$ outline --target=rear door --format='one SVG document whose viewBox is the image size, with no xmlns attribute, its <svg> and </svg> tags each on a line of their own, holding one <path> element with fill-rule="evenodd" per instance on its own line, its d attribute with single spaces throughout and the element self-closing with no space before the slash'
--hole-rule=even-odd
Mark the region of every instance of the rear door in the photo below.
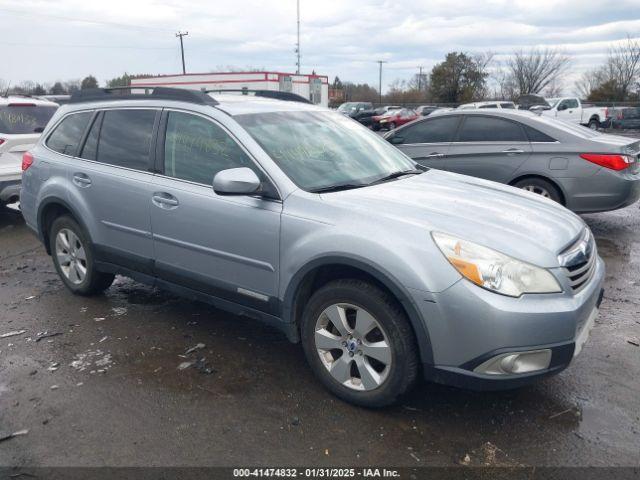
<svg viewBox="0 0 640 480">
<path fill-rule="evenodd" d="M 124 266 L 146 274 L 152 275 L 153 244 L 151 236 L 150 209 L 150 197 L 153 190 L 153 166 L 155 149 L 150 148 L 154 144 L 160 113 L 160 109 L 142 108 L 127 108 L 123 109 L 108 109 L 96 114 L 79 157 L 69 170 L 70 179 L 74 188 L 71 194 L 71 202 L 82 202 L 93 217 L 91 221 L 94 227 L 91 233 L 100 260 Z"/>
<path fill-rule="evenodd" d="M 486 115 L 465 115 L 461 125 L 454 140 L 450 145 L 447 157 L 447 170 L 454 172 L 499 182 L 506 183 L 512 176 L 513 172 L 519 168 L 531 154 L 531 146 L 523 128 L 520 123 L 509 119 Z"/>
<path fill-rule="evenodd" d="M 432 168 L 446 170 L 448 152 L 450 143 L 454 138 L 461 116 L 452 115 L 428 118 L 407 126 L 397 131 L 389 140 L 393 144 L 409 157 L 420 164 Z"/>
</svg>

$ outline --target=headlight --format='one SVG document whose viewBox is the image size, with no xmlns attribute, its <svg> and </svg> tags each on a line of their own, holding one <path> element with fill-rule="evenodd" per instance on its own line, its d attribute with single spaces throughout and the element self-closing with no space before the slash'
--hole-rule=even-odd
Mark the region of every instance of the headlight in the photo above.
<svg viewBox="0 0 640 480">
<path fill-rule="evenodd" d="M 554 276 L 548 270 L 518 260 L 483 246 L 442 233 L 433 232 L 432 236 L 436 244 L 444 255 L 460 274 L 475 284 L 492 291 L 509 296 L 518 297 L 524 293 L 555 293 L 563 291 Z"/>
</svg>

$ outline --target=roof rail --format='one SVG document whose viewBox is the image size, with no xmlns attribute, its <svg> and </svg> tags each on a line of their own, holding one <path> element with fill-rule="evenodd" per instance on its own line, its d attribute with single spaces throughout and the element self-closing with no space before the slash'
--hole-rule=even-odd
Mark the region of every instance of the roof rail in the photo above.
<svg viewBox="0 0 640 480">
<path fill-rule="evenodd" d="M 210 93 L 226 93 L 230 92 L 235 93 L 241 93 L 245 95 L 252 94 L 255 96 L 279 100 L 297 102 L 309 104 L 313 103 L 305 98 L 295 93 L 278 91 L 268 90 L 235 89 L 216 89 L 210 90 L 208 89 L 203 92 Z"/>
<path fill-rule="evenodd" d="M 172 100 L 194 103 L 202 105 L 218 105 L 217 101 L 203 91 L 197 90 L 183 89 L 163 87 L 140 87 L 132 85 L 124 87 L 94 88 L 80 90 L 72 94 L 69 103 L 78 103 L 94 101 L 137 100 L 155 99 Z M 133 92 L 134 89 L 140 92 Z"/>
</svg>

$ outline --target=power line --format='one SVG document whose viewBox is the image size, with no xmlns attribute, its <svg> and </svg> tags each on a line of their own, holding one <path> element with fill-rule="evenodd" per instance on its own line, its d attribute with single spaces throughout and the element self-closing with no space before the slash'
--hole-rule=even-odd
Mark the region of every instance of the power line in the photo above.
<svg viewBox="0 0 640 480">
<path fill-rule="evenodd" d="M 186 74 L 185 61 L 184 52 L 183 37 L 188 35 L 188 32 L 180 32 L 180 31 L 174 35 L 180 39 L 180 46 L 181 52 L 182 64 L 183 74 Z"/>
<path fill-rule="evenodd" d="M 0 12 L 27 17 L 37 17 L 48 18 L 86 23 L 96 24 L 124 28 L 130 28 L 138 30 L 142 29 L 159 31 L 164 32 L 169 32 L 172 30 L 155 27 L 150 27 L 145 25 L 127 24 L 90 19 L 86 19 L 49 14 L 37 12 L 28 12 L 19 10 L 0 8 Z"/>
<path fill-rule="evenodd" d="M 35 47 L 40 48 L 44 47 L 61 48 L 86 48 L 109 49 L 123 49 L 146 50 L 173 50 L 175 47 L 147 47 L 143 46 L 107 45 L 98 45 L 76 44 L 62 44 L 40 43 L 31 43 L 9 42 L 0 42 L 1 45 L 24 47 Z"/>
</svg>

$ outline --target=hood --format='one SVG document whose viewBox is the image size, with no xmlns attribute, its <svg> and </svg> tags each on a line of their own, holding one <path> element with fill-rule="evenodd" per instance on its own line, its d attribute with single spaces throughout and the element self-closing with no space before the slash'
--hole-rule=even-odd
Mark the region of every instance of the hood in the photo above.
<svg viewBox="0 0 640 480">
<path fill-rule="evenodd" d="M 357 212 L 370 217 L 368 221 L 377 221 L 381 216 L 388 220 L 382 224 L 391 229 L 396 222 L 422 226 L 426 232 L 437 231 L 447 233 L 472 241 L 533 264 L 545 267 L 558 267 L 557 255 L 576 239 L 585 227 L 584 222 L 577 216 L 557 203 L 534 194 L 504 185 L 467 176 L 434 170 L 429 170 L 424 174 L 408 177 L 378 185 L 322 195 L 323 200 L 337 207 L 345 208 L 352 215 Z"/>
</svg>

